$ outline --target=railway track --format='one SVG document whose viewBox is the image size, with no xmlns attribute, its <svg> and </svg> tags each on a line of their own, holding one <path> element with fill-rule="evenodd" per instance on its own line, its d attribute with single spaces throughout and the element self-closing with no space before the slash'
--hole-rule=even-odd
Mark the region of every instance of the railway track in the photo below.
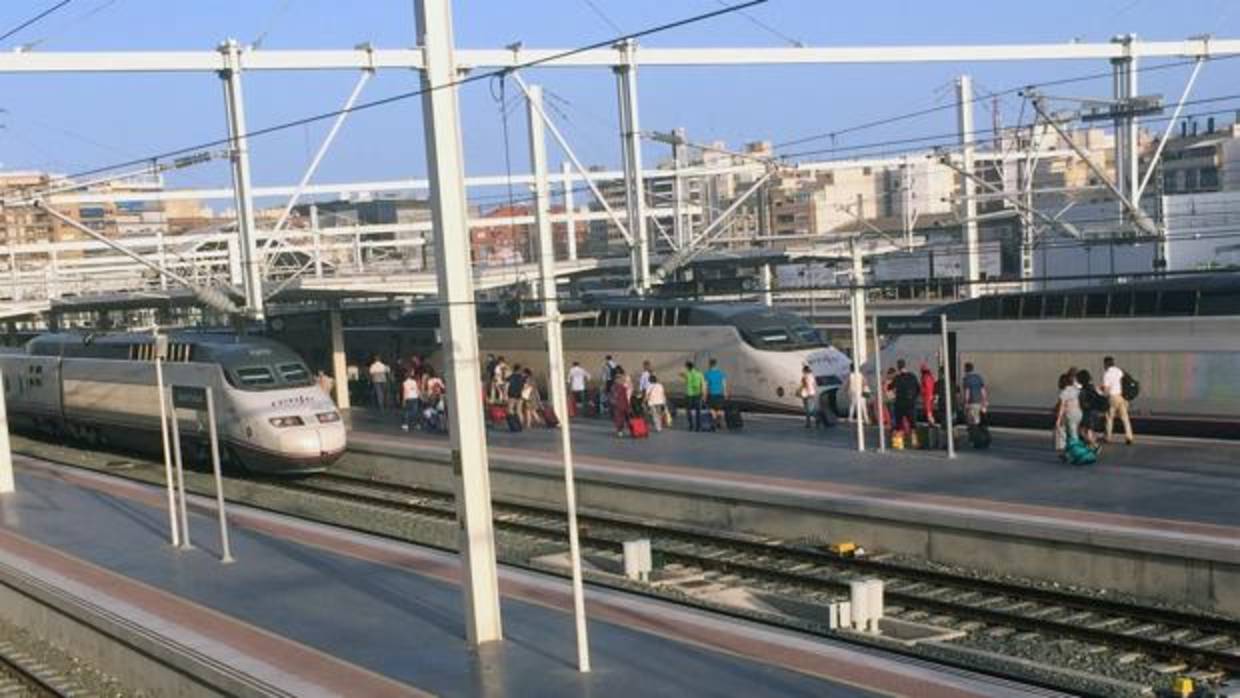
<svg viewBox="0 0 1240 698">
<path fill-rule="evenodd" d="M 8 640 L 0 640 L 0 696 L 7 698 L 65 698 L 85 694 L 65 685 L 66 681 L 53 669 L 49 668 Z"/>
<path fill-rule="evenodd" d="M 1022 635 L 1029 639 L 1072 639 L 1091 647 L 1123 649 L 1127 663 L 1143 659 L 1161 661 L 1165 667 L 1182 665 L 1206 672 L 1214 671 L 1240 674 L 1240 621 L 1078 594 L 1073 592 L 915 568 L 875 559 L 843 557 L 813 547 L 726 533 L 592 515 L 579 515 L 582 552 L 618 559 L 625 540 L 649 537 L 656 561 L 685 575 L 823 605 L 840 598 L 851 580 L 878 577 L 886 582 L 887 615 L 907 620 L 952 625 L 998 637 Z M 282 485 L 302 492 L 443 520 L 455 518 L 452 494 L 332 473 Z M 562 511 L 515 503 L 495 503 L 494 516 L 498 530 L 549 544 L 563 545 L 567 532 Z"/>
</svg>

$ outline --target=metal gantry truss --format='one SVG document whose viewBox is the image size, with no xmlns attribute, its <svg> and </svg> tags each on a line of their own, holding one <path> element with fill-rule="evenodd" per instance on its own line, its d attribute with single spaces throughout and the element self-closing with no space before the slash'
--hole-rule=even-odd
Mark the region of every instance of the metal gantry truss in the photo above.
<svg viewBox="0 0 1240 698">
<path fill-rule="evenodd" d="M 202 237 L 124 240 L 124 245 L 182 269 L 204 263 L 209 277 L 226 258 L 229 282 L 241 290 L 245 309 L 252 317 L 263 317 L 264 302 L 292 283 L 320 283 L 326 271 L 337 273 L 336 265 L 324 262 L 324 253 L 351 249 L 353 273 L 392 273 L 366 269 L 363 260 L 367 246 L 384 246 L 363 239 L 371 231 L 430 233 L 428 224 L 405 224 L 372 228 L 314 227 L 308 232 L 285 227 L 298 197 L 313 193 L 369 190 L 371 183 L 320 186 L 310 183 L 320 161 L 357 102 L 370 76 L 380 70 L 425 70 L 427 47 L 380 49 L 367 44 L 345 50 L 257 50 L 228 39 L 213 51 L 12 52 L 0 54 L 0 73 L 93 73 L 148 72 L 216 73 L 222 81 L 234 186 L 199 194 L 232 198 L 239 217 L 233 230 Z M 1181 41 L 1140 41 L 1128 34 L 1106 43 L 951 46 L 726 48 L 646 48 L 624 40 L 613 47 L 577 52 L 540 65 L 539 69 L 610 69 L 615 73 L 620 121 L 625 205 L 623 219 L 612 208 L 597 183 L 604 178 L 585 170 L 566 140 L 542 113 L 549 129 L 578 170 L 556 176 L 568 201 L 575 181 L 586 181 L 602 212 L 569 210 L 552 218 L 575 226 L 595 220 L 611 221 L 629 248 L 629 267 L 639 294 L 667 273 L 669 260 L 652 276 L 652 246 L 647 223 L 670 218 L 674 223 L 671 236 L 664 231 L 674 259 L 692 259 L 709 240 L 719 221 L 708 221 L 703 232 L 686 231 L 689 213 L 681 190 L 691 168 L 675 168 L 673 208 L 648 206 L 645 182 L 649 176 L 667 176 L 667 172 L 642 173 L 638 108 L 637 68 L 708 66 L 1008 61 L 1107 60 L 1113 65 L 1116 101 L 1136 99 L 1138 59 L 1189 57 L 1198 61 L 1184 96 L 1207 58 L 1240 54 L 1240 39 L 1191 38 Z M 292 189 L 253 187 L 250 182 L 250 150 L 242 86 L 248 71 L 355 70 L 360 77 L 298 185 Z M 84 242 L 39 245 L 46 268 L 20 264 L 24 246 L 9 246 L 12 302 L 106 289 L 105 275 L 81 271 L 88 263 L 64 253 Z M 1140 178 L 1137 168 L 1135 117 L 1122 114 L 1115 117 L 1119 174 L 1111 188 L 1137 225 L 1149 228 L 1135 197 L 1144 191 L 1152 170 Z M 457 71 L 518 68 L 565 53 L 562 49 L 531 49 L 516 45 L 504 49 L 452 51 Z M 965 182 L 973 181 L 972 93 L 966 77 L 959 82 L 961 147 L 965 154 L 956 166 Z M 976 187 L 965 185 L 962 208 L 970 280 L 977 276 Z M 271 230 L 260 230 L 254 214 L 254 197 L 277 194 L 290 196 L 281 218 Z M 48 203 L 100 200 L 108 195 L 49 193 Z M 1044 219 L 1027 202 L 1018 208 L 1026 218 L 1024 248 L 1031 247 L 1032 219 Z M 424 238 L 385 241 L 391 249 L 424 247 Z M 158 273 L 153 280 L 127 269 L 131 279 L 146 279 L 166 288 L 169 276 Z M 470 225 L 492 225 L 509 221 L 494 218 L 470 221 Z M 505 179 L 477 178 L 471 184 L 499 184 Z M 112 260 L 91 256 L 89 265 L 110 264 Z M 164 192 L 163 198 L 187 198 L 184 192 Z M 140 200 L 142 195 L 116 194 L 115 199 Z M 575 237 L 570 235 L 570 259 L 575 262 Z M 182 251 L 169 260 L 169 247 L 176 245 Z M 428 188 L 429 182 L 412 182 L 408 188 Z M 531 223 L 533 216 L 522 216 L 512 222 Z"/>
</svg>

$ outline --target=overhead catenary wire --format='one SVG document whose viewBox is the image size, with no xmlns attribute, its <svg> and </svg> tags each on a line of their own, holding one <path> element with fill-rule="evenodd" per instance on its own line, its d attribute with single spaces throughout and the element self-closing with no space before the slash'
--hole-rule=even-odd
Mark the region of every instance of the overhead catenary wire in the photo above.
<svg viewBox="0 0 1240 698">
<path fill-rule="evenodd" d="M 0 35 L 0 41 L 6 40 L 66 6 L 70 4 L 73 0 L 60 0 L 46 9 L 27 19 Z"/>
<path fill-rule="evenodd" d="M 365 111 L 419 97 L 431 91 L 454 88 L 550 63 L 593 50 L 611 47 L 617 43 L 653 35 L 694 24 L 769 2 L 769 0 L 746 0 L 720 9 L 697 14 L 562 51 L 515 65 L 488 71 L 474 72 L 452 81 L 431 87 L 406 91 L 343 108 L 305 116 L 237 134 L 235 139 L 250 139 L 334 118 L 342 114 Z M 103 173 L 122 168 L 143 165 L 173 157 L 233 143 L 234 137 L 229 136 L 205 141 L 132 159 L 65 175 L 70 179 Z M 72 0 L 62 0 L 61 6 Z"/>
</svg>

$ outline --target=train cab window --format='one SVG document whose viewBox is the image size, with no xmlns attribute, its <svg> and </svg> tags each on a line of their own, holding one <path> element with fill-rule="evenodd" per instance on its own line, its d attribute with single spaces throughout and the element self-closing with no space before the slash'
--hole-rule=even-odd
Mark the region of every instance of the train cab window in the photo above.
<svg viewBox="0 0 1240 698">
<path fill-rule="evenodd" d="M 309 384 L 310 380 L 310 375 L 308 370 L 303 364 L 297 363 L 291 363 L 287 364 L 282 364 L 278 366 L 281 377 L 286 384 L 298 385 Z"/>
<path fill-rule="evenodd" d="M 1044 297 L 1040 294 L 1035 294 L 1024 297 L 1022 304 L 1020 317 L 1023 319 L 1038 319 L 1042 317 Z"/>
<path fill-rule="evenodd" d="M 1065 306 L 1065 297 L 1061 295 L 1048 295 L 1045 297 L 1044 310 L 1044 317 L 1049 318 L 1058 318 L 1063 317 Z"/>
<path fill-rule="evenodd" d="M 268 367 L 260 366 L 238 368 L 234 372 L 241 388 L 261 388 L 270 387 L 275 385 L 275 379 L 271 371 Z"/>
<path fill-rule="evenodd" d="M 1119 291 L 1111 294 L 1110 299 L 1108 316 L 1113 317 L 1123 317 L 1131 315 L 1133 302 L 1133 294 L 1128 291 Z"/>
<path fill-rule="evenodd" d="M 1082 294 L 1074 294 L 1067 297 L 1067 302 L 1065 315 L 1070 318 L 1076 318 L 1083 317 L 1085 305 L 1085 296 Z"/>
<path fill-rule="evenodd" d="M 1161 295 L 1159 315 L 1196 315 L 1197 292 L 1192 290 L 1186 291 L 1164 291 Z"/>
<path fill-rule="evenodd" d="M 1091 293 L 1086 296 L 1085 309 L 1085 315 L 1088 317 L 1106 317 L 1108 308 L 1108 294 L 1104 293 Z"/>
<path fill-rule="evenodd" d="M 1158 291 L 1139 291 L 1134 293 L 1133 302 L 1133 315 L 1140 316 L 1151 316 L 1157 314 L 1158 300 Z"/>
</svg>

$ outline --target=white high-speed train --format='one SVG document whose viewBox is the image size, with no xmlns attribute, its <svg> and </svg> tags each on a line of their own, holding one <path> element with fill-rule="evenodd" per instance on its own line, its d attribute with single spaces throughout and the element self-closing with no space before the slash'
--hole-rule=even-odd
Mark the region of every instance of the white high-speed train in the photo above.
<svg viewBox="0 0 1240 698">
<path fill-rule="evenodd" d="M 988 385 L 992 419 L 999 424 L 1047 426 L 1057 399 L 1057 377 L 1071 367 L 1089 370 L 1100 385 L 1103 357 L 1113 355 L 1118 365 L 1141 382 L 1140 396 L 1130 405 L 1135 429 L 1146 432 L 1240 438 L 1240 273 L 1196 275 L 1156 281 L 996 295 L 951 304 L 931 312 L 947 314 L 949 329 L 954 335 L 952 365 L 958 370 L 971 361 Z M 881 351 L 884 369 L 903 357 L 914 371 L 922 363 L 937 367 L 941 353 L 939 336 L 908 336 L 888 337 Z"/>
<path fill-rule="evenodd" d="M 212 387 L 221 448 L 229 459 L 249 470 L 274 473 L 301 473 L 321 470 L 344 454 L 346 440 L 345 428 L 332 401 L 319 387 L 300 358 L 288 348 L 270 339 L 206 333 L 172 334 L 164 367 L 165 386 Z M 70 437 L 94 444 L 148 451 L 160 451 L 159 416 L 152 338 L 148 335 L 56 333 L 37 336 L 19 353 L 0 354 L 9 418 L 14 428 Z M 185 448 L 202 453 L 207 446 L 205 413 L 180 408 L 175 412 Z"/>
<path fill-rule="evenodd" d="M 596 385 L 605 357 L 609 354 L 635 378 L 647 359 L 672 400 L 683 398 L 682 372 L 685 361 L 693 361 L 704 370 L 712 357 L 727 374 L 732 400 L 743 408 L 770 411 L 802 410 L 797 391 L 803 366 L 809 364 L 814 369 L 824 404 L 832 402 L 850 367 L 849 357 L 825 343 L 814 329 L 797 315 L 754 303 L 615 299 L 588 306 L 564 307 L 564 313 L 585 310 L 599 311 L 596 318 L 567 321 L 563 330 L 566 362 L 577 361 L 594 375 Z M 354 357 L 382 356 L 407 358 L 414 353 L 430 356 L 431 362 L 441 366 L 438 339 L 439 316 L 437 310 L 413 310 L 383 324 L 345 326 L 347 348 Z M 478 310 L 480 352 L 504 356 L 508 363 L 531 367 L 538 381 L 545 385 L 547 358 L 543 328 L 518 326 L 519 311 L 491 306 Z M 279 336 L 293 346 L 306 346 L 322 333 L 318 325 L 298 331 L 296 321 L 288 320 Z"/>
</svg>

